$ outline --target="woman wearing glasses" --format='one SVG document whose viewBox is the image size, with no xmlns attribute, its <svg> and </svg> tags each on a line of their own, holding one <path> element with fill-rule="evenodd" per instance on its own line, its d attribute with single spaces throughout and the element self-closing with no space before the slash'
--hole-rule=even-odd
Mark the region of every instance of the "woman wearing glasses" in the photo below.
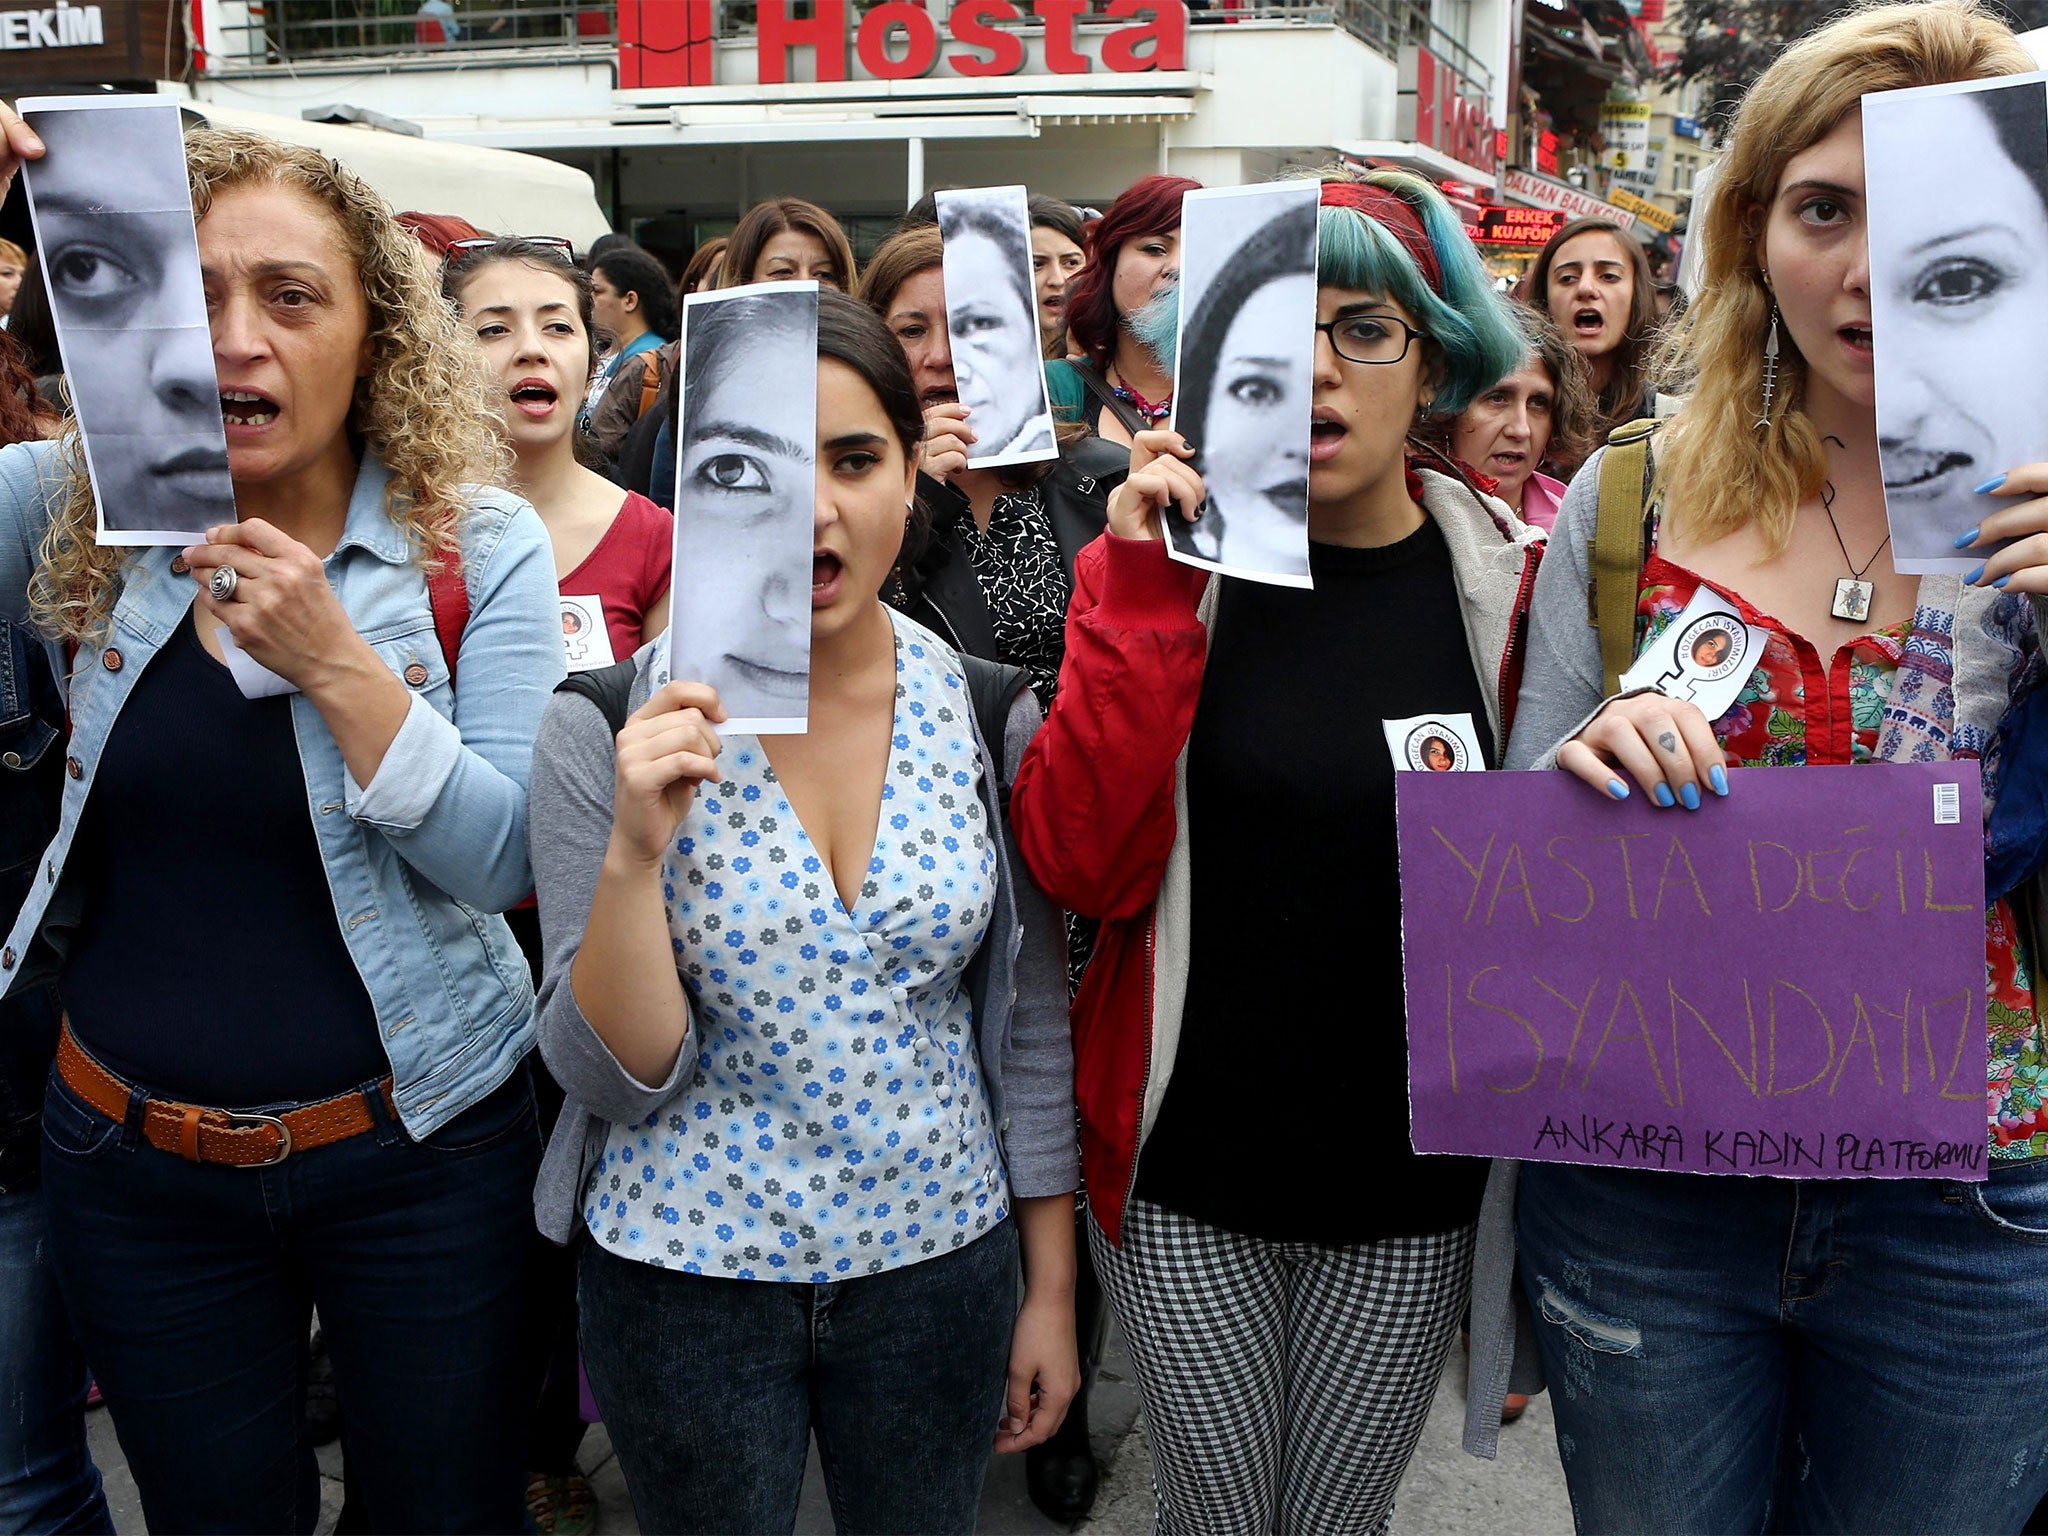
<svg viewBox="0 0 2048 1536">
<path fill-rule="evenodd" d="M 1110 497 L 1108 532 L 1080 554 L 1056 702 L 1021 766 L 1011 808 L 1024 859 L 1054 902 L 1103 920 L 1098 950 L 1073 1012 L 1091 1246 L 1137 1367 L 1155 1459 L 1160 1530 L 1382 1531 L 1460 1320 L 1486 1164 L 1409 1150 L 1392 762 L 1382 721 L 1466 718 L 1484 764 L 1497 762 L 1517 684 L 1509 646 L 1529 599 L 1541 535 L 1459 479 L 1407 458 L 1406 431 L 1421 407 L 1453 414 L 1519 362 L 1521 336 L 1442 195 L 1411 175 L 1381 172 L 1322 186 L 1308 485 L 1312 591 L 1215 578 L 1167 558 L 1162 526 L 1191 520 L 1207 492 L 1187 444 L 1168 431 L 1138 434 L 1130 479 Z M 1203 459 L 1217 480 L 1230 472 L 1213 429 Z M 1259 942 L 1247 951 L 1245 913 L 1254 902 Z"/>
</svg>

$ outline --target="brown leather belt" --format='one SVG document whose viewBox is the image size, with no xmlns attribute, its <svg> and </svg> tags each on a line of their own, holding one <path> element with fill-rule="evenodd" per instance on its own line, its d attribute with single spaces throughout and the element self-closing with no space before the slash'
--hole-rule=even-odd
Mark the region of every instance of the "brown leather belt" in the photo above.
<svg viewBox="0 0 2048 1536">
<path fill-rule="evenodd" d="M 142 1134 L 151 1145 L 194 1162 L 244 1167 L 273 1167 L 296 1152 L 305 1152 L 368 1132 L 376 1125 L 363 1092 L 353 1091 L 276 1115 L 242 1113 L 152 1098 L 146 1101 Z M 84 1052 L 65 1021 L 55 1057 L 60 1078 L 81 1100 L 112 1120 L 126 1122 L 133 1089 Z M 395 1117 L 392 1079 L 388 1076 L 378 1085 L 386 1108 Z"/>
</svg>

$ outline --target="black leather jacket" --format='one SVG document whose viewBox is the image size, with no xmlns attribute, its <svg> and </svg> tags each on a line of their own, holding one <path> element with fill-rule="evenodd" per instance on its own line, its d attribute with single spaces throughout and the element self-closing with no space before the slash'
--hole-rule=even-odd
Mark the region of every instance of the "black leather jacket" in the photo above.
<svg viewBox="0 0 2048 1536">
<path fill-rule="evenodd" d="M 901 572 L 900 592 L 892 595 L 902 610 L 967 653 L 999 662 L 991 618 L 969 555 L 951 529 L 955 514 L 968 506 L 967 498 L 952 486 L 919 473 L 918 496 L 931 515 L 932 527 L 922 551 Z M 1091 435 L 1062 446 L 1060 459 L 1038 484 L 1070 586 L 1077 554 L 1106 529 L 1106 501 L 1129 473 L 1129 448 Z"/>
<path fill-rule="evenodd" d="M 33 632 L 0 617 L 0 928 L 10 927 L 42 865 L 43 856 L 57 825 L 62 779 L 63 711 L 41 642 Z M 44 986 L 0 1002 L 0 1195 L 32 1187 L 37 1180 L 40 1118 L 45 1085 L 55 1051 L 59 1016 L 54 989 Z"/>
</svg>

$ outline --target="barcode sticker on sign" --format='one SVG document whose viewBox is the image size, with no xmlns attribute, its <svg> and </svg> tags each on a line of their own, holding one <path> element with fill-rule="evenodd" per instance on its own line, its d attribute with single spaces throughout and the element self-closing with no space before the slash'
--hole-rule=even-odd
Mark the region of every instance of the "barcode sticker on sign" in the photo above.
<svg viewBox="0 0 2048 1536">
<path fill-rule="evenodd" d="M 1960 787 L 1953 782 L 1933 785 L 1934 821 L 1936 825 L 1954 825 L 1960 821 Z"/>
</svg>

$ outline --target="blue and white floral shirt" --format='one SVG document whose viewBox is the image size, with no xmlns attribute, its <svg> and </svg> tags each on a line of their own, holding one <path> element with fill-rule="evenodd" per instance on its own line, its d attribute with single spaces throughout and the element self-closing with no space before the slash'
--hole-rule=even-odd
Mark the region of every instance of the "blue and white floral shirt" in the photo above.
<svg viewBox="0 0 2048 1536">
<path fill-rule="evenodd" d="M 962 1247 L 1005 1218 L 1008 1194 L 962 979 L 994 911 L 995 862 L 981 801 L 969 695 L 952 651 L 913 621 L 893 612 L 898 677 L 891 757 L 868 875 L 850 912 L 839 900 L 829 869 L 790 805 L 756 736 L 725 737 L 722 782 L 703 785 L 662 869 L 672 940 L 698 1028 L 696 1069 L 685 1088 L 644 1122 L 613 1126 L 585 1193 L 584 1220 L 595 1238 L 617 1255 L 660 1266 L 736 1278 L 823 1282 L 879 1273 Z"/>
</svg>

